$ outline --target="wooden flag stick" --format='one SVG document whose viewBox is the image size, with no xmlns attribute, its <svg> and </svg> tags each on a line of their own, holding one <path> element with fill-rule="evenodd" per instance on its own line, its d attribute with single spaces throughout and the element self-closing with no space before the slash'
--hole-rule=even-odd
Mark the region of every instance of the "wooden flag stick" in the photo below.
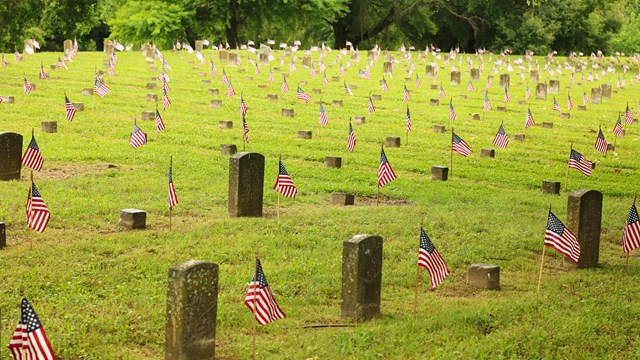
<svg viewBox="0 0 640 360">
<path fill-rule="evenodd" d="M 171 231 L 172 225 L 172 206 L 170 206 L 169 209 L 169 231 Z M 170 171 L 172 171 L 172 154 L 170 157 Z"/>
<path fill-rule="evenodd" d="M 542 274 L 544 263 L 545 253 L 546 247 L 547 246 L 543 245 L 543 250 L 541 258 L 541 262 L 539 274 L 537 290 L 539 292 L 541 285 Z"/>
<path fill-rule="evenodd" d="M 31 185 L 29 189 L 29 199 L 30 199 L 29 203 L 29 207 L 28 220 L 27 218 L 29 229 L 30 227 L 29 234 L 29 238 L 30 250 L 32 250 L 33 246 L 33 228 L 30 223 L 33 215 L 32 213 L 33 191 L 33 171 L 31 171 L 30 175 Z"/>
<path fill-rule="evenodd" d="M 569 178 L 569 166 L 567 165 L 566 175 L 565 188 L 565 192 L 567 191 Z M 572 150 L 572 142 L 570 145 L 570 149 Z M 571 152 L 570 153 L 571 155 Z"/>
<path fill-rule="evenodd" d="M 256 284 L 258 280 L 257 278 L 258 272 L 257 274 L 258 268 L 258 245 L 256 242 L 255 261 L 254 269 L 253 290 L 253 300 L 252 298 L 253 306 L 253 317 L 254 315 L 253 324 L 253 344 L 252 349 L 253 347 L 252 358 L 255 360 L 256 356 L 256 320 L 257 322 L 256 316 L 257 288 Z"/>
</svg>

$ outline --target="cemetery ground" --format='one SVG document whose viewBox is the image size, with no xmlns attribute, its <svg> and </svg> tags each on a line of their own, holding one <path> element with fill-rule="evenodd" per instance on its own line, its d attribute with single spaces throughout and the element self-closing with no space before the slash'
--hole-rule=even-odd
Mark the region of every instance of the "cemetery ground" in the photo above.
<svg viewBox="0 0 640 360">
<path fill-rule="evenodd" d="M 638 186 L 639 124 L 624 125 L 626 134 L 605 157 L 593 148 L 600 125 L 609 143 L 617 116 L 629 104 L 634 114 L 640 93 L 631 68 L 625 90 L 615 88 L 618 72 L 602 81 L 582 82 L 578 73 L 570 91 L 568 72 L 560 76 L 560 92 L 556 97 L 565 113 L 568 90 L 576 106 L 567 120 L 552 110 L 553 96 L 529 102 L 537 126 L 524 130 L 527 105 L 520 105 L 528 81 L 511 72 L 511 100 L 505 113 L 494 110 L 505 103 L 497 78 L 488 62 L 472 93 L 467 94 L 468 70 L 464 54 L 461 86 L 449 85 L 449 67 L 440 70 L 439 80 L 448 95 L 435 107 L 428 100 L 439 96 L 425 73 L 425 63 L 417 58 L 413 77 L 405 81 L 408 65 L 401 60 L 388 80 L 390 90 L 375 102 L 376 112 L 367 114 L 368 94 L 379 94 L 383 57 L 374 65 L 370 81 L 357 77 L 366 64 L 366 52 L 336 82 L 335 50 L 325 60 L 329 85 L 322 87 L 322 73 L 312 79 L 299 62 L 287 80 L 291 91 L 281 94 L 282 72 L 289 73 L 290 56 L 268 84 L 269 66 L 262 66 L 258 76 L 242 51 L 242 64 L 234 68 L 218 61 L 217 52 L 204 52 L 208 63 L 201 66 L 192 54 L 167 52 L 172 104 L 164 114 L 165 127 L 156 140 L 153 121 L 141 121 L 140 112 L 155 110 L 156 104 L 145 100 L 147 93 L 161 94 L 158 59 L 152 72 L 140 53 L 120 53 L 115 76 L 106 82 L 112 91 L 104 98 L 80 95 L 82 88 L 93 88 L 94 68 L 103 69 L 104 54 L 80 52 L 68 70 L 49 70 L 60 54 L 36 54 L 0 70 L 0 96 L 15 96 L 15 104 L 0 104 L 0 130 L 21 133 L 25 150 L 33 127 L 45 161 L 42 171 L 34 173 L 35 182 L 53 217 L 43 234 L 29 233 L 24 218 L 30 171 L 23 167 L 21 181 L 0 182 L 0 220 L 7 224 L 7 247 L 0 251 L 1 357 L 9 357 L 5 347 L 18 321 L 21 288 L 33 304 L 60 359 L 163 359 L 168 267 L 193 258 L 220 264 L 216 356 L 222 359 L 244 359 L 250 357 L 253 316 L 243 303 L 253 271 L 256 245 L 269 283 L 286 318 L 257 328 L 257 349 L 259 358 L 320 359 L 354 358 L 639 358 L 640 262 L 637 251 L 632 252 L 627 271 L 621 243 L 623 226 Z M 549 206 L 566 225 L 567 192 L 589 188 L 604 193 L 599 268 L 566 271 L 560 253 L 547 251 L 540 292 L 536 288 Z M 357 234 L 374 234 L 384 237 L 381 317 L 361 324 L 340 316 L 342 242 Z M 265 155 L 264 218 L 229 218 L 227 214 L 228 156 L 219 153 L 220 144 L 242 145 L 240 93 L 249 107 L 246 119 L 250 129 L 247 150 Z M 450 274 L 439 288 L 430 291 L 428 273 L 421 268 L 416 320 L 412 317 L 420 221 L 447 263 Z M 446 182 L 429 180 L 431 165 L 449 165 L 451 140 L 448 99 L 456 106 L 455 132 L 474 150 L 468 158 L 453 154 L 452 174 Z M 481 261 L 501 266 L 501 290 L 475 290 L 466 284 L 467 266 Z M 398 179 L 380 189 L 380 205 L 376 207 L 377 175 L 381 144 L 387 136 L 401 137 L 401 148 L 384 148 Z M 277 217 L 277 195 L 271 188 L 277 177 L 279 155 L 300 192 L 295 199 L 281 198 Z M 117 226 L 119 209 L 134 208 L 147 210 L 147 230 L 127 231 Z M 564 191 L 570 146 L 598 164 L 590 178 L 570 169 L 568 191 Z M 587 104 L 587 111 L 576 111 L 584 92 L 609 81 L 617 91 L 599 105 Z M 478 156 L 482 148 L 493 148 L 492 141 L 502 121 L 511 141 L 506 149 L 496 149 L 495 159 Z M 170 154 L 179 204 L 174 208 L 171 232 L 167 202 L 167 173 Z M 488 95 L 494 107 L 480 121 L 471 119 L 470 113 L 481 113 L 487 74 L 496 77 Z M 347 155 L 346 144 L 349 117 L 366 116 L 365 124 L 352 124 L 358 141 L 354 152 Z M 74 102 L 84 102 L 85 109 L 70 123 L 64 119 L 64 92 Z M 150 142 L 134 151 L 128 143 L 135 118 Z M 414 127 L 406 144 L 403 83 L 411 90 L 410 109 Z M 333 191 L 356 193 L 355 206 L 337 206 L 328 201 Z M 559 196 L 541 194 L 542 180 L 561 181 L 563 190 Z M 238 94 L 229 100 L 219 80 L 224 68 Z M 318 101 L 324 101 L 329 120 L 326 128 L 318 124 Z M 328 168 L 323 163 L 325 156 L 342 156 L 342 169 Z M 58 120 L 58 133 L 42 133 L 40 122 Z M 298 82 L 313 99 L 307 104 L 295 98 Z M 26 98 L 22 93 L 23 75 L 37 86 Z M 51 76 L 47 81 L 36 79 L 42 62 Z M 312 140 L 297 139 L 297 130 L 313 130 Z M 316 324 L 353 324 L 349 327 L 304 328 Z M 216 79 L 210 79 L 209 56 L 218 68 Z M 295 117 L 281 117 L 281 108 L 294 108 Z M 233 120 L 233 129 L 220 129 L 218 121 Z M 353 97 L 343 94 L 343 80 L 352 87 Z M 446 125 L 447 133 L 432 132 L 435 124 Z M 222 99 L 222 108 L 211 109 L 210 100 Z M 147 82 L 157 82 L 156 90 L 144 89 Z M 513 139 L 516 133 L 527 134 L 524 142 Z M 220 96 L 209 96 L 209 88 L 218 88 Z M 333 100 L 343 100 L 344 107 L 331 106 Z M 278 94 L 278 101 L 267 100 L 267 94 Z M 423 84 L 414 88 L 415 72 Z M 542 128 L 542 122 L 554 122 L 553 128 Z M 278 67 L 279 53 L 271 66 Z"/>
</svg>

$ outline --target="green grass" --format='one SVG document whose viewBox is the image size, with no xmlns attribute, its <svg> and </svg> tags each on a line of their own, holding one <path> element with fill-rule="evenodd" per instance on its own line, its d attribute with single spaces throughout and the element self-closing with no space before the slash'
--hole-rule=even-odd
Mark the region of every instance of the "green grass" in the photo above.
<svg viewBox="0 0 640 360">
<path fill-rule="evenodd" d="M 527 106 L 516 103 L 524 98 L 526 82 L 512 72 L 508 112 L 489 111 L 481 121 L 470 120 L 470 113 L 482 113 L 483 91 L 490 63 L 467 99 L 462 99 L 469 76 L 463 65 L 462 86 L 449 86 L 449 65 L 440 71 L 440 80 L 458 112 L 454 130 L 474 149 L 469 158 L 453 155 L 453 176 L 446 182 L 429 181 L 431 165 L 449 165 L 451 135 L 431 132 L 433 124 L 445 124 L 450 130 L 448 98 L 439 107 L 428 106 L 439 90 L 430 90 L 422 59 L 414 61 L 423 85 L 415 90 L 414 77 L 406 82 L 413 95 L 410 104 L 414 130 L 405 144 L 405 107 L 401 91 L 409 64 L 400 61 L 374 114 L 366 114 L 369 92 L 380 94 L 382 59 L 373 67 L 371 80 L 358 79 L 356 70 L 365 68 L 365 53 L 344 74 L 348 84 L 357 84 L 353 98 L 343 93 L 343 80 L 322 87 L 322 74 L 309 80 L 309 70 L 301 67 L 287 78 L 291 91 L 281 95 L 281 73 L 274 69 L 275 83 L 262 90 L 257 84 L 268 84 L 268 67 L 256 76 L 244 53 L 241 67 L 224 66 L 238 94 L 229 101 L 219 79 L 224 65 L 212 54 L 219 76 L 206 86 L 209 64 L 193 68 L 194 55 L 167 52 L 172 104 L 164 116 L 167 128 L 156 141 L 153 121 L 140 121 L 140 112 L 156 108 L 145 100 L 147 82 L 154 76 L 140 53 L 120 53 L 116 75 L 108 84 L 113 91 L 103 99 L 80 96 L 81 89 L 93 87 L 93 70 L 102 67 L 103 53 L 80 53 L 68 70 L 51 71 L 51 80 L 37 80 L 40 63 L 55 64 L 58 54 L 36 54 L 0 70 L 0 95 L 17 97 L 15 105 L 0 104 L 0 130 L 23 133 L 26 148 L 32 127 L 45 158 L 42 172 L 33 175 L 53 218 L 44 234 L 29 234 L 24 218 L 29 172 L 23 168 L 22 180 L 0 184 L 0 221 L 7 223 L 8 247 L 0 252 L 1 345 L 6 346 L 19 318 L 19 294 L 22 287 L 39 314 L 59 359 L 163 359 L 167 272 L 171 265 L 192 258 L 220 264 L 220 278 L 216 355 L 223 359 L 245 359 L 251 354 L 252 316 L 243 303 L 247 283 L 252 275 L 254 249 L 258 243 L 265 274 L 287 318 L 258 328 L 257 351 L 262 358 L 324 359 L 427 358 L 630 358 L 640 357 L 638 335 L 640 261 L 634 252 L 627 272 L 620 239 L 627 212 L 638 187 L 638 125 L 625 126 L 626 135 L 606 157 L 596 152 L 594 145 L 599 125 L 610 143 L 617 115 L 629 103 L 633 110 L 640 96 L 640 88 L 628 72 L 626 87 L 586 111 L 573 111 L 571 119 L 560 119 L 552 109 L 553 97 L 529 102 L 537 126 L 523 130 Z M 598 269 L 565 271 L 560 254 L 548 250 L 541 292 L 535 292 L 548 206 L 565 222 L 567 192 L 558 197 L 540 194 L 541 180 L 565 181 L 570 144 L 588 159 L 599 162 L 591 178 L 570 170 L 568 190 L 588 188 L 604 193 L 600 262 Z M 382 317 L 347 328 L 304 329 L 305 324 L 352 322 L 340 317 L 342 242 L 355 234 L 373 233 L 384 237 Z M 249 108 L 250 142 L 246 149 L 265 155 L 265 217 L 232 219 L 227 217 L 228 158 L 219 153 L 219 144 L 234 143 L 241 147 L 239 100 L 241 92 Z M 417 320 L 412 315 L 420 218 L 452 273 L 436 291 L 429 291 L 427 271 L 421 271 Z M 501 291 L 478 291 L 466 286 L 466 267 L 481 261 L 501 266 Z M 384 149 L 399 179 L 381 188 L 382 205 L 375 206 L 380 145 L 388 135 L 402 137 L 402 147 Z M 272 189 L 280 154 L 300 193 L 296 199 L 281 198 L 280 218 L 276 217 L 277 196 Z M 346 156 L 346 141 L 349 117 L 365 114 L 367 123 L 353 125 L 359 143 L 341 170 L 323 166 L 324 156 Z M 124 231 L 116 226 L 120 208 L 146 209 L 148 230 Z M 166 175 L 170 154 L 174 160 L 174 179 L 180 203 L 173 210 L 173 231 L 168 230 Z M 480 148 L 489 148 L 501 121 L 512 140 L 506 149 L 497 149 L 495 159 L 480 158 Z M 618 75 L 581 86 L 578 73 L 570 91 L 576 107 L 582 103 L 582 92 L 609 80 L 614 86 Z M 135 117 L 150 141 L 134 153 L 128 142 Z M 328 201 L 332 191 L 356 192 L 356 207 L 337 207 Z M 84 101 L 85 107 L 70 124 L 64 118 L 64 91 L 75 102 Z M 494 108 L 502 105 L 503 91 L 498 85 L 499 70 L 488 94 Z M 334 51 L 325 58 L 328 79 L 339 74 Z M 300 80 L 314 102 L 307 104 L 295 99 L 295 89 Z M 221 109 L 210 109 L 208 88 L 220 88 Z M 565 110 L 569 72 L 564 69 L 558 101 Z M 326 128 L 318 125 L 318 103 L 322 99 L 330 120 Z M 58 120 L 58 134 L 41 133 L 40 121 Z M 26 99 L 22 93 L 23 75 L 38 86 Z M 313 140 L 296 139 L 297 130 L 313 130 Z M 233 130 L 218 129 L 218 120 L 234 120 Z M 294 119 L 280 116 L 283 107 L 295 108 Z M 515 133 L 527 133 L 524 143 L 513 140 Z M 266 100 L 267 93 L 279 94 L 278 102 Z M 331 106 L 332 100 L 344 99 L 344 107 Z M 554 122 L 554 129 L 542 129 L 541 122 Z M 312 88 L 322 88 L 322 95 L 312 94 Z"/>
</svg>

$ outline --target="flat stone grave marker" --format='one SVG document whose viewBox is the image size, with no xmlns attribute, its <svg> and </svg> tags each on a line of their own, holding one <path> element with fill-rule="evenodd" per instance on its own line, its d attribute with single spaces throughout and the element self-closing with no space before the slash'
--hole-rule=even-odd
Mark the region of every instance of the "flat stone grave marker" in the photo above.
<svg viewBox="0 0 640 360">
<path fill-rule="evenodd" d="M 468 268 L 467 279 L 469 285 L 473 287 L 492 290 L 496 290 L 500 288 L 500 267 L 495 265 L 486 264 L 482 263 L 473 264 Z"/>
<path fill-rule="evenodd" d="M 208 91 L 209 95 L 212 96 L 218 96 L 219 94 L 219 89 L 215 88 L 210 88 Z"/>
<path fill-rule="evenodd" d="M 151 102 L 157 102 L 158 98 L 158 94 L 147 94 L 146 97 L 146 101 Z"/>
<path fill-rule="evenodd" d="M 233 155 L 237 153 L 237 146 L 234 144 L 221 144 L 220 147 L 220 153 L 223 155 L 229 155 L 229 156 Z"/>
<path fill-rule="evenodd" d="M 226 120 L 223 120 L 219 121 L 219 128 L 222 129 L 232 129 L 233 127 L 233 121 Z"/>
<path fill-rule="evenodd" d="M 216 109 L 221 107 L 222 105 L 222 101 L 218 99 L 213 99 L 215 100 L 211 100 L 210 105 L 212 108 Z"/>
<path fill-rule="evenodd" d="M 561 184 L 560 182 L 547 180 L 543 180 L 542 185 L 542 192 L 546 194 L 560 195 L 560 190 Z"/>
<path fill-rule="evenodd" d="M 155 120 L 155 111 L 143 111 L 141 114 L 141 120 Z"/>
<path fill-rule="evenodd" d="M 155 89 L 157 88 L 157 84 L 155 83 L 149 82 L 151 83 L 147 83 L 145 87 L 147 89 Z"/>
<path fill-rule="evenodd" d="M 526 135 L 524 134 L 515 134 L 514 137 L 515 140 L 520 141 L 524 141 L 526 137 Z"/>
<path fill-rule="evenodd" d="M 445 133 L 446 131 L 446 129 L 444 125 L 434 125 L 433 128 L 433 132 L 438 133 Z"/>
<path fill-rule="evenodd" d="M 372 94 L 371 96 L 372 100 L 382 100 L 382 95 L 378 94 Z"/>
<path fill-rule="evenodd" d="M 432 180 L 447 181 L 448 179 L 448 167 L 446 166 L 432 166 L 431 169 L 431 174 L 430 179 Z"/>
<path fill-rule="evenodd" d="M 551 122 L 543 122 L 542 124 L 542 128 L 553 128 L 553 123 Z"/>
<path fill-rule="evenodd" d="M 439 106 L 439 99 L 430 99 L 429 104 L 431 106 Z"/>
<path fill-rule="evenodd" d="M 366 119 L 365 120 L 365 116 L 355 116 L 354 118 L 354 122 L 357 124 L 364 124 Z"/>
<path fill-rule="evenodd" d="M 72 104 L 74 107 L 76 111 L 84 111 L 84 103 L 80 102 L 73 102 Z"/>
<path fill-rule="evenodd" d="M 90 96 L 94 95 L 94 89 L 92 88 L 86 88 L 82 90 L 81 93 L 82 96 Z"/>
<path fill-rule="evenodd" d="M 41 123 L 41 130 L 45 133 L 56 133 L 57 131 L 57 121 L 44 121 L 42 122 Z"/>
<path fill-rule="evenodd" d="M 120 211 L 120 219 L 117 225 L 124 227 L 128 229 L 146 229 L 146 213 L 144 210 L 134 209 L 124 209 Z"/>
<path fill-rule="evenodd" d="M 343 106 L 343 101 L 341 100 L 333 100 L 332 104 L 333 106 L 337 106 L 339 107 Z"/>
<path fill-rule="evenodd" d="M 495 149 L 481 149 L 480 156 L 483 157 L 495 158 Z"/>
<path fill-rule="evenodd" d="M 282 108 L 282 116 L 289 117 L 294 117 L 294 109 L 290 108 Z"/>
<path fill-rule="evenodd" d="M 331 202 L 335 204 L 346 206 L 350 205 L 354 205 L 354 203 L 355 195 L 353 194 L 339 193 L 341 192 L 334 192 L 333 194 L 332 192 Z"/>
<path fill-rule="evenodd" d="M 15 102 L 15 97 L 13 96 L 3 96 L 2 99 L 3 99 L 3 103 L 10 104 L 16 103 Z"/>
<path fill-rule="evenodd" d="M 548 93 L 551 94 L 559 94 L 560 84 L 559 80 L 549 80 Z"/>
<path fill-rule="evenodd" d="M 400 137 L 387 137 L 385 142 L 385 146 L 391 148 L 399 148 L 400 146 Z"/>
<path fill-rule="evenodd" d="M 278 95 L 276 94 L 268 94 L 267 97 L 268 100 L 274 100 L 272 101 L 278 100 Z"/>
<path fill-rule="evenodd" d="M 297 137 L 301 139 L 312 139 L 312 131 L 308 130 L 299 130 L 297 133 Z"/>
<path fill-rule="evenodd" d="M 341 168 L 341 157 L 326 156 L 324 160 L 325 165 L 326 165 L 331 168 Z"/>
</svg>

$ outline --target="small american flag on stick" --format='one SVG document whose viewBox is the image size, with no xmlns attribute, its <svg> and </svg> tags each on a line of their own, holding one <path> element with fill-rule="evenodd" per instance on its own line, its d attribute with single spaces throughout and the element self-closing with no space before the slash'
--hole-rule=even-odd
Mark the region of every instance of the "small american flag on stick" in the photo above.
<svg viewBox="0 0 640 360">
<path fill-rule="evenodd" d="M 42 233 L 46 228 L 50 219 L 50 212 L 41 195 L 32 180 L 32 186 L 28 195 L 26 206 L 26 216 L 28 227 L 40 233 Z"/>
<path fill-rule="evenodd" d="M 422 227 L 420 230 L 420 241 L 419 250 L 418 265 L 428 270 L 430 275 L 431 288 L 433 289 L 440 285 L 449 273 L 449 271 L 445 262 L 423 229 Z"/>
<path fill-rule="evenodd" d="M 8 346 L 14 359 L 17 360 L 55 360 L 56 357 L 46 334 L 43 326 L 33 308 L 26 298 L 23 298 L 21 302 L 21 318 L 13 335 Z"/>
<path fill-rule="evenodd" d="M 575 150 L 571 149 L 570 157 L 569 162 L 569 168 L 574 168 L 580 171 L 586 176 L 590 176 L 592 171 L 592 166 L 593 168 L 592 162 L 587 160 L 584 156 Z"/>
<path fill-rule="evenodd" d="M 75 107 L 74 106 L 69 99 L 65 93 L 65 116 L 68 121 L 72 121 L 75 115 L 76 111 Z"/>
<path fill-rule="evenodd" d="M 396 179 L 396 175 L 390 165 L 383 148 L 381 150 L 379 169 L 378 172 L 378 188 L 383 186 Z"/>
<path fill-rule="evenodd" d="M 279 171 L 277 179 L 274 188 L 277 192 L 287 197 L 295 198 L 297 194 L 297 187 L 296 187 L 281 161 L 279 161 Z"/>
<path fill-rule="evenodd" d="M 564 225 L 551 211 L 549 211 L 547 228 L 545 234 L 544 245 L 552 247 L 562 254 L 568 257 L 572 260 L 577 263 L 580 255 L 580 246 L 574 234 L 567 228 Z"/>
<path fill-rule="evenodd" d="M 261 266 L 260 260 L 256 258 L 255 272 L 247 291 L 244 302 L 254 315 L 256 321 L 262 325 L 265 325 L 269 323 L 286 317 L 285 313 L 279 307 L 274 297 Z"/>
<path fill-rule="evenodd" d="M 22 164 L 36 171 L 40 171 L 42 167 L 43 163 L 43 159 L 42 154 L 38 146 L 34 136 L 33 131 L 32 132 L 32 138 L 21 160 Z"/>
<path fill-rule="evenodd" d="M 640 222 L 637 209 L 635 203 L 635 198 L 631 207 L 624 227 L 623 238 L 623 246 L 624 252 L 628 253 L 630 251 L 639 247 L 640 247 Z"/>
</svg>

